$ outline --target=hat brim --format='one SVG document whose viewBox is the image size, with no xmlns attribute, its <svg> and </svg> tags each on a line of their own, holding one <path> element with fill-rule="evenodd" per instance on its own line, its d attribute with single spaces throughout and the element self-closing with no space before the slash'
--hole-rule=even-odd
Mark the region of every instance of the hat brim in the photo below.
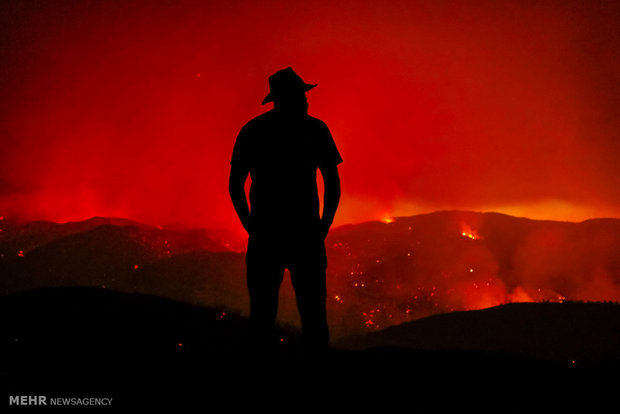
<svg viewBox="0 0 620 414">
<path fill-rule="evenodd" d="M 270 92 L 264 99 L 262 102 L 262 106 L 263 105 L 274 100 L 274 94 Z M 302 90 L 304 93 L 312 89 L 318 85 L 316 84 L 304 84 Z"/>
</svg>

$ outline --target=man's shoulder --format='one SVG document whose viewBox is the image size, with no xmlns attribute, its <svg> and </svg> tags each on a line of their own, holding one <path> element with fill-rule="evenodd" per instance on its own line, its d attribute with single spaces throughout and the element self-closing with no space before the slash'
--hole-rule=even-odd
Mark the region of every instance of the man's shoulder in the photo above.
<svg viewBox="0 0 620 414">
<path fill-rule="evenodd" d="M 270 110 L 253 118 L 242 127 L 245 132 L 259 132 L 280 122 L 275 114 L 274 110 Z M 329 131 L 325 122 L 315 117 L 306 114 L 305 119 L 306 125 L 311 130 Z"/>
<path fill-rule="evenodd" d="M 243 128 L 246 129 L 250 129 L 259 128 L 273 122 L 273 110 L 271 110 L 266 112 L 255 117 L 246 123 Z"/>
<path fill-rule="evenodd" d="M 308 115 L 308 121 L 310 125 L 310 129 L 314 131 L 317 133 L 324 135 L 329 135 L 329 129 L 326 123 L 323 121 L 315 117 Z"/>
<path fill-rule="evenodd" d="M 316 126 L 326 128 L 327 126 L 325 122 L 315 117 L 308 115 L 308 118 L 309 122 Z"/>
</svg>

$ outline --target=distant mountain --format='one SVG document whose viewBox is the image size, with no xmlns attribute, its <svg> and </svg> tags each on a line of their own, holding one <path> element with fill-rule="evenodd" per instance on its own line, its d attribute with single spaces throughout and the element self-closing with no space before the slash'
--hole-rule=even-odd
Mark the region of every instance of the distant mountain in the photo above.
<svg viewBox="0 0 620 414">
<path fill-rule="evenodd" d="M 0 234 L 0 293 L 5 294 L 44 287 L 87 286 L 158 295 L 190 302 L 241 308 L 245 308 L 243 255 L 230 250 L 225 244 L 212 237 L 209 230 L 199 229 L 161 228 L 123 219 L 95 217 L 85 221 L 58 224 L 42 221 L 21 224 L 5 223 Z"/>
<path fill-rule="evenodd" d="M 16 255 L 5 261 L 5 270 L 9 270 L 2 280 L 2 286 L 9 291 L 24 290 L 29 287 L 66 286 L 103 286 L 119 281 L 126 283 L 129 273 L 137 266 L 157 260 L 158 253 L 141 242 L 141 229 L 134 226 L 123 226 L 105 224 L 79 231 L 62 229 L 64 235 L 55 237 L 48 241 L 45 237 L 33 238 L 33 243 L 37 246 L 30 249 L 26 248 Z"/>
<path fill-rule="evenodd" d="M 25 254 L 38 247 L 55 240 L 95 229 L 102 226 L 126 228 L 131 230 L 141 243 L 150 248 L 158 250 L 160 254 L 172 254 L 195 250 L 224 251 L 232 251 L 231 243 L 221 239 L 223 232 L 219 230 L 214 230 L 174 227 L 164 227 L 154 226 L 122 218 L 93 217 L 87 220 L 63 223 L 57 223 L 46 221 L 35 221 L 23 223 L 13 222 L 5 218 L 0 223 L 0 258 L 13 258 L 21 252 Z"/>
<path fill-rule="evenodd" d="M 599 219 L 576 223 L 531 220 L 494 213 L 480 213 L 461 211 L 443 211 L 429 214 L 395 218 L 391 223 L 371 222 L 348 225 L 332 229 L 326 241 L 328 253 L 328 311 L 331 333 L 334 338 L 376 331 L 434 314 L 486 308 L 512 302 L 612 301 L 620 301 L 620 219 Z M 121 219 L 96 217 L 86 221 L 60 224 L 46 222 L 12 223 L 5 218 L 0 225 L 0 295 L 42 287 L 77 286 L 103 287 L 123 291 L 158 295 L 191 303 L 221 307 L 247 314 L 248 298 L 245 282 L 244 254 L 219 232 L 201 229 L 186 229 L 178 226 L 156 227 Z M 279 317 L 281 322 L 290 325 L 300 324 L 292 288 L 287 277 L 282 287 Z"/>
<path fill-rule="evenodd" d="M 60 225 L 46 224 L 27 225 L 23 233 L 27 235 L 31 248 L 15 251 L 25 239 L 21 237 L 3 239 L 3 245 L 11 255 L 5 253 L 0 263 L 0 288 L 4 294 L 43 287 L 88 286 L 159 295 L 194 303 L 199 302 L 227 306 L 244 303 L 240 297 L 243 291 L 243 256 L 239 253 L 222 251 L 221 245 L 213 243 L 206 235 L 206 230 L 167 231 L 155 228 L 124 223 L 112 224 L 98 220 L 80 224 Z M 205 288 L 209 290 L 208 299 L 203 300 Z M 50 229 L 49 234 L 41 229 Z"/>
</svg>

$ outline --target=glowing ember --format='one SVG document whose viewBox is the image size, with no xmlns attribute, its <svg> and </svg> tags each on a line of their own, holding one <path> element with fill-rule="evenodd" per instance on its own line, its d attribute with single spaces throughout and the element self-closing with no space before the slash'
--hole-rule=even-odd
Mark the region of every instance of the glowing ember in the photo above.
<svg viewBox="0 0 620 414">
<path fill-rule="evenodd" d="M 135 270 L 139 268 L 139 265 L 135 264 L 137 265 L 134 265 L 133 269 L 134 267 L 134 271 Z"/>
<path fill-rule="evenodd" d="M 366 327 L 371 328 L 379 329 L 377 328 L 381 327 L 375 323 L 372 319 L 369 319 L 365 321 L 365 323 Z"/>
</svg>

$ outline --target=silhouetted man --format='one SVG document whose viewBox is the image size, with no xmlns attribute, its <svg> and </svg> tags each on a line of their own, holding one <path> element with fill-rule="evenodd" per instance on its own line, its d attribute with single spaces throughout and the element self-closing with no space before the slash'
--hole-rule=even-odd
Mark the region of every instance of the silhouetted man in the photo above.
<svg viewBox="0 0 620 414">
<path fill-rule="evenodd" d="M 230 195 L 237 213 L 249 236 L 246 258 L 247 270 L 247 282 L 250 298 L 250 324 L 251 334 L 257 346 L 275 343 L 275 322 L 277 314 L 279 291 L 285 269 L 289 269 L 301 319 L 303 346 L 309 350 L 326 350 L 329 339 L 326 312 L 326 275 L 327 261 L 324 240 L 332 223 L 340 198 L 340 182 L 337 166 L 342 160 L 328 128 L 325 123 L 307 114 L 307 102 L 305 93 L 317 85 L 307 84 L 289 67 L 269 77 L 270 92 L 262 103 L 273 102 L 274 108 L 248 122 L 240 131 L 233 150 L 229 187 Z M 324 182 L 324 204 L 321 218 L 316 178 L 316 169 L 320 169 Z M 248 173 L 252 179 L 248 204 L 244 189 Z"/>
</svg>

